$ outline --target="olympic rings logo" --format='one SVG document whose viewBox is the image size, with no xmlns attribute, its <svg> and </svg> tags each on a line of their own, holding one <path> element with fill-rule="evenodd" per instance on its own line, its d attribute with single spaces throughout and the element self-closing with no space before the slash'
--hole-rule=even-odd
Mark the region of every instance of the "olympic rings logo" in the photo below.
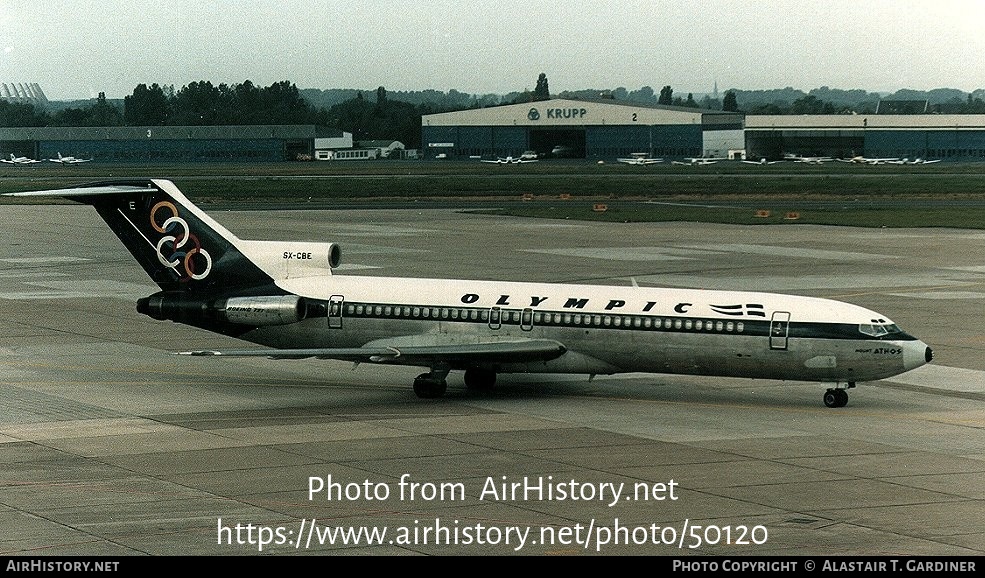
<svg viewBox="0 0 985 578">
<path fill-rule="evenodd" d="M 150 210 L 150 224 L 154 230 L 163 235 L 156 245 L 157 256 L 161 264 L 172 269 L 181 276 L 181 281 L 204 279 L 210 273 L 213 262 L 210 255 L 201 245 L 197 237 L 191 233 L 188 223 L 178 215 L 177 207 L 173 203 L 166 201 L 160 201 Z M 158 223 L 158 211 L 170 212 L 170 216 L 165 219 L 162 223 Z M 179 271 L 179 267 L 183 267 L 183 272 Z"/>
</svg>

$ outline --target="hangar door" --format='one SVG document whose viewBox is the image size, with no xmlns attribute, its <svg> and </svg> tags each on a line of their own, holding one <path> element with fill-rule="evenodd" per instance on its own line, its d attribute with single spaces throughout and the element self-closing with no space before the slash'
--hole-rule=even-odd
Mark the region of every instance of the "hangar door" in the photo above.
<svg viewBox="0 0 985 578">
<path fill-rule="evenodd" d="M 584 128 L 544 129 L 539 128 L 530 130 L 530 148 L 545 158 L 586 158 L 585 145 L 586 141 Z"/>
</svg>

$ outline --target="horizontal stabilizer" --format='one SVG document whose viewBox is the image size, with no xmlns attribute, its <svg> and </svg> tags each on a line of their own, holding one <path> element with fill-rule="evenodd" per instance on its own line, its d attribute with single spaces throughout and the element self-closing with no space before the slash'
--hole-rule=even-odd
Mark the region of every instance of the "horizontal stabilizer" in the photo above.
<svg viewBox="0 0 985 578">
<path fill-rule="evenodd" d="M 5 196 L 18 197 L 81 197 L 114 195 L 128 195 L 138 193 L 144 193 L 154 189 L 148 187 L 144 187 L 129 185 L 102 185 L 98 186 L 84 187 L 9 193 L 4 193 Z"/>
</svg>

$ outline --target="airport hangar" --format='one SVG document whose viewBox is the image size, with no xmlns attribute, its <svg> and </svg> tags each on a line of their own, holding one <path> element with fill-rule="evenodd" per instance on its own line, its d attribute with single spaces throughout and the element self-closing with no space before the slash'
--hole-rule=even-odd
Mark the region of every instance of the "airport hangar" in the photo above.
<svg viewBox="0 0 985 578">
<path fill-rule="evenodd" d="M 921 114 L 878 114 L 868 115 L 843 114 L 839 115 L 746 115 L 745 120 L 745 147 L 748 158 L 782 158 L 784 154 L 846 158 L 861 156 L 872 158 L 918 158 L 968 162 L 973 161 L 985 161 L 985 115 Z"/>
<path fill-rule="evenodd" d="M 653 106 L 609 99 L 590 100 L 556 98 L 550 100 L 426 115 L 422 117 L 422 146 L 426 158 L 504 157 L 517 157 L 526 151 L 533 151 L 544 157 L 557 156 L 592 159 L 611 159 L 642 152 L 654 157 L 684 158 L 689 157 L 726 157 L 730 152 L 744 149 L 743 114 L 670 106 Z"/>
<path fill-rule="evenodd" d="M 231 161 L 268 162 L 291 160 L 311 160 L 320 148 L 337 148 L 352 147 L 351 136 L 338 130 L 312 125 L 259 125 L 255 126 L 153 126 L 131 127 L 34 127 L 0 128 L 0 155 L 6 157 L 12 154 L 36 159 L 53 158 L 59 154 L 111 162 L 227 162 Z"/>
</svg>

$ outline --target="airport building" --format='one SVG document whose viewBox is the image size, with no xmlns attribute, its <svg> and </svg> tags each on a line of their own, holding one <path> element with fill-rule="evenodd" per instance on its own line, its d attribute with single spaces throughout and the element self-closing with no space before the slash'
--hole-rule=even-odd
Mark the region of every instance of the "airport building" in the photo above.
<svg viewBox="0 0 985 578">
<path fill-rule="evenodd" d="M 680 158 L 705 156 L 724 157 L 731 151 L 744 149 L 743 114 L 679 107 L 646 105 L 609 99 L 588 100 L 555 98 L 550 100 L 426 115 L 422 119 L 422 147 L 425 158 L 518 157 L 526 151 L 533 151 L 543 158 L 560 157 L 594 159 L 609 159 L 643 153 L 656 157 Z"/>
<path fill-rule="evenodd" d="M 871 115 L 749 115 L 745 117 L 746 147 L 749 158 L 780 158 L 785 154 L 847 158 L 858 156 L 877 158 L 941 159 L 955 161 L 985 161 L 985 115 L 913 114 L 875 114 Z"/>
<path fill-rule="evenodd" d="M 263 162 L 293 160 L 309 160 L 313 158 L 316 144 L 341 136 L 341 131 L 312 125 L 258 126 L 173 126 L 117 127 L 34 127 L 0 128 L 0 156 L 7 157 L 11 154 L 37 159 L 54 158 L 59 154 L 109 162 L 194 162 L 227 161 Z"/>
</svg>

